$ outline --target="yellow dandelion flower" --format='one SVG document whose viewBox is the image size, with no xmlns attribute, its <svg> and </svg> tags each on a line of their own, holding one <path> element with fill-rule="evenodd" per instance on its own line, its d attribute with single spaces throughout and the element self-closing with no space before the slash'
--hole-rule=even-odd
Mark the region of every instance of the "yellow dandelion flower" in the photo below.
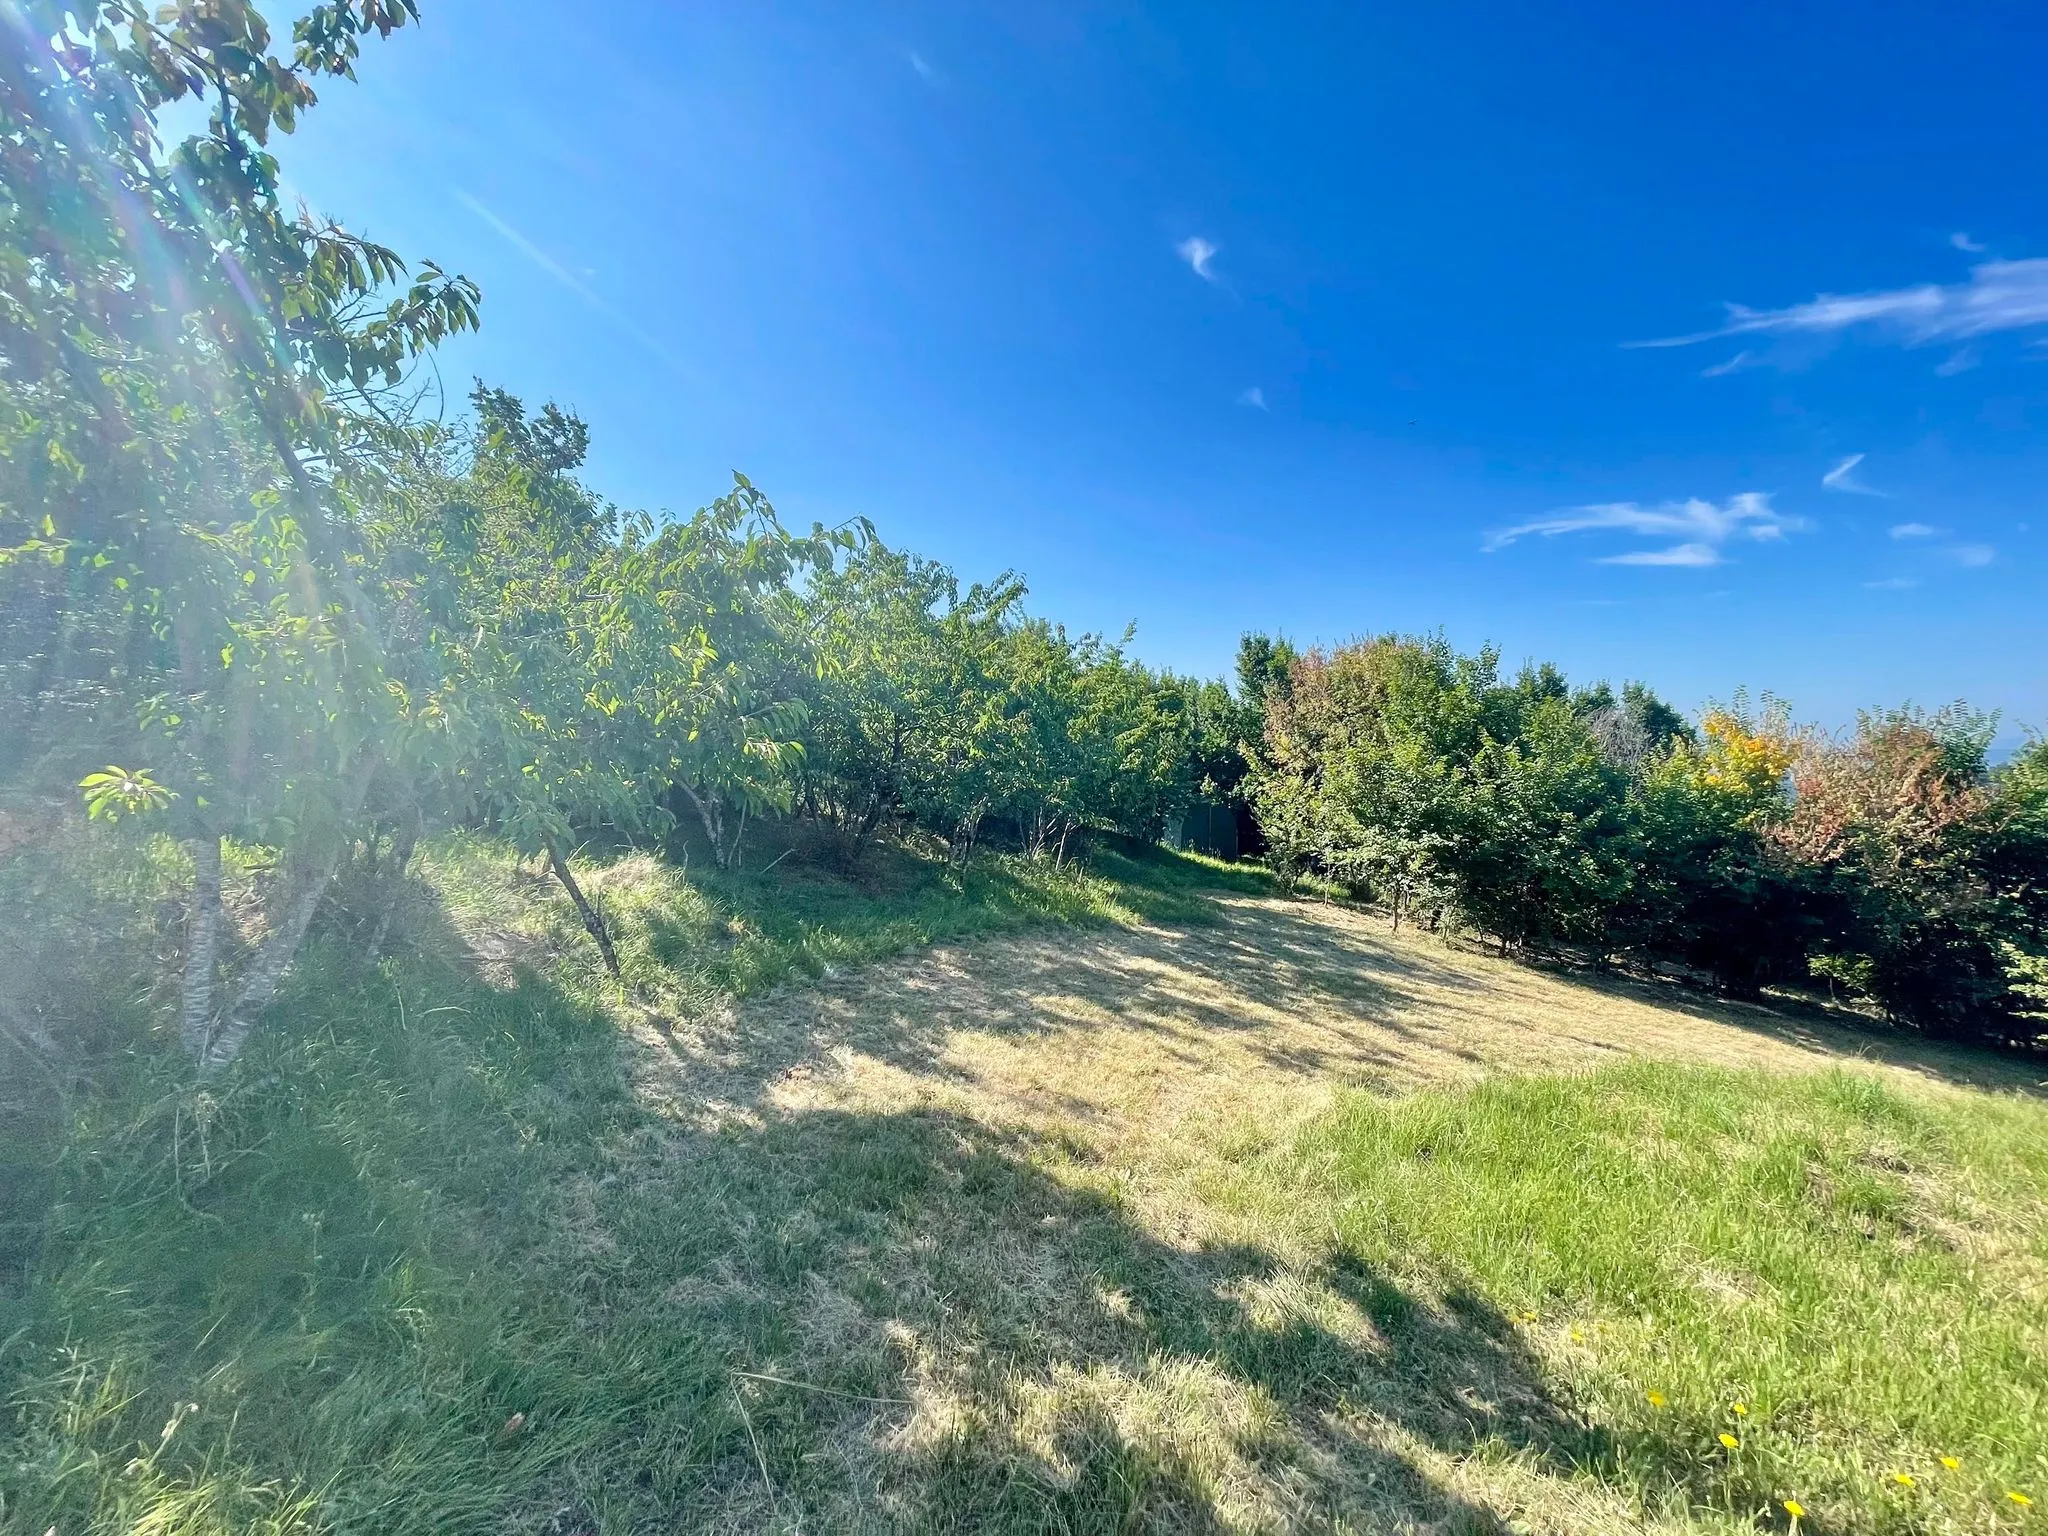
<svg viewBox="0 0 2048 1536">
<path fill-rule="evenodd" d="M 1944 1456 L 1939 1459 L 1942 1466 L 1946 1469 L 1952 1471 L 1959 1469 L 1960 1465 L 1959 1458 L 1951 1456 Z"/>
<path fill-rule="evenodd" d="M 1649 1390 L 1646 1394 L 1647 1401 L 1654 1407 L 1663 1407 L 1666 1402 L 1664 1395 L 1655 1390 Z"/>
<path fill-rule="evenodd" d="M 1580 1329 L 1575 1327 L 1570 1330 L 1570 1338 L 1573 1343 L 1583 1343 L 1586 1337 Z"/>
<path fill-rule="evenodd" d="M 2031 1507 L 2033 1500 L 2022 1492 L 2009 1490 L 2006 1495 L 2009 1500 L 2021 1507 Z"/>
<path fill-rule="evenodd" d="M 1726 1448 L 1731 1450 L 1739 1448 L 1740 1442 L 1735 1435 L 1723 1432 L 1719 1437 L 1721 1444 Z"/>
<path fill-rule="evenodd" d="M 1915 1480 L 1910 1474 L 1903 1472 L 1896 1472 L 1891 1475 L 1891 1480 L 1900 1486 L 1909 1488 L 1915 1486 Z"/>
<path fill-rule="evenodd" d="M 1782 1507 L 1791 1518 L 1797 1520 L 1804 1517 L 1806 1512 L 1803 1506 L 1798 1501 L 1791 1499 L 1783 1500 Z"/>
</svg>

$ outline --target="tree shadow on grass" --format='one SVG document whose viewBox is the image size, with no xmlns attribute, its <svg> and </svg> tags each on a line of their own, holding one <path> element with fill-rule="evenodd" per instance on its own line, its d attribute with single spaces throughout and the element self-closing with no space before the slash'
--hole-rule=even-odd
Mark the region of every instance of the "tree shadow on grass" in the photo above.
<svg viewBox="0 0 2048 1536">
<path fill-rule="evenodd" d="M 1 1379 L 0 1451 L 49 1448 L 49 1475 L 3 1511 L 34 1529 L 107 1526 L 139 1480 L 120 1470 L 185 1402 L 202 1405 L 150 1463 L 168 1479 L 224 1478 L 222 1529 L 253 1529 L 265 1489 L 317 1489 L 323 1520 L 339 1528 L 576 1533 L 777 1528 L 1061 1532 L 1267 1528 L 1498 1532 L 1500 1517 L 1447 1486 L 1434 1460 L 1504 1444 L 1558 1474 L 1609 1467 L 1610 1438 L 1573 1415 L 1508 1320 L 1477 1295 L 1427 1296 L 1356 1260 L 1181 1245 L 1146 1227 L 1079 1145 L 934 1111 L 777 1113 L 760 1092 L 787 1057 L 762 1048 L 729 1074 L 736 1112 L 714 1118 L 641 1098 L 637 1050 L 596 1005 L 520 955 L 479 951 L 436 902 L 407 913 L 404 950 L 373 970 L 333 938 L 315 944 L 234 1077 L 216 1085 L 202 1148 L 182 1107 L 145 1126 L 112 1115 L 70 1150 Z M 88 1424 L 67 1396 L 73 1380 L 118 1382 L 129 1395 Z M 928 1023 L 877 1023 L 912 1062 L 930 1050 Z M 704 1078 L 684 1073 L 676 1092 L 702 1096 Z M 815 1028 L 791 1047 L 816 1054 Z"/>
<path fill-rule="evenodd" d="M 1779 997 L 1757 1002 L 1715 996 L 1676 980 L 1659 980 L 1584 967 L 1547 967 L 1555 976 L 1600 995 L 1626 999 L 1706 1023 L 1734 1029 L 1836 1060 L 1873 1062 L 1897 1067 L 1955 1086 L 2048 1097 L 2048 1054 L 1998 1049 L 1990 1045 L 1935 1039 L 1903 1026 L 1893 1027 L 1815 1002 Z"/>
<path fill-rule="evenodd" d="M 1561 1473 L 1599 1462 L 1607 1442 L 1554 1398 L 1512 1324 L 1476 1295 L 1423 1299 L 1358 1261 L 1300 1267 L 1256 1246 L 1184 1249 L 1163 1241 L 1096 1186 L 1071 1150 L 943 1112 L 812 1112 L 668 1141 L 658 1165 L 605 1203 L 608 1266 L 620 1275 L 670 1273 L 694 1301 L 681 1325 L 728 1337 L 747 1409 L 694 1491 L 732 1516 L 907 1529 L 1057 1532 L 1292 1528 L 1491 1532 L 1506 1528 L 1494 1513 L 1446 1488 L 1407 1449 L 1416 1440 L 1454 1456 L 1493 1439 Z"/>
<path fill-rule="evenodd" d="M 1626 1437 L 1578 1417 L 1509 1319 L 1475 1293 L 1427 1294 L 1344 1255 L 1290 1257 L 1255 1247 L 1188 1249 L 1149 1229 L 1111 1194 L 1114 1171 L 1090 1166 L 1084 1147 L 931 1110 L 785 1113 L 764 1092 L 781 1072 L 847 1039 L 817 990 L 795 994 L 787 1039 L 732 1036 L 719 1072 L 679 1039 L 668 1105 L 641 1103 L 635 1050 L 543 978 L 523 971 L 498 1010 L 446 1037 L 463 1070 L 492 1076 L 528 1126 L 561 1107 L 552 1136 L 608 1138 L 555 1163 L 552 1191 L 514 1172 L 491 1198 L 548 1209 L 547 1236 L 511 1242 L 513 1328 L 556 1353 L 544 1368 L 514 1371 L 476 1418 L 518 1403 L 536 1425 L 531 1475 L 508 1505 L 512 1528 L 571 1530 L 810 1528 L 1059 1531 L 1281 1527 L 1497 1531 L 1500 1517 L 1446 1486 L 1437 1459 L 1508 1453 L 1557 1476 L 1681 1486 L 1705 1503 L 1768 1503 L 1769 1489 L 1730 1489 L 1679 1425 Z M 1273 962 L 1253 981 L 1274 1003 L 1316 989 L 1389 1013 L 1409 1002 L 1395 987 L 1412 958 L 1283 912 Z M 938 1074 L 944 1035 L 963 1021 L 932 1014 L 913 991 L 859 1024 L 858 1048 L 914 1073 Z M 1198 961 L 1218 982 L 1242 974 L 1236 925 L 1271 919 L 1263 908 L 1213 928 L 1146 932 L 1154 952 Z M 1033 948 L 1043 972 L 1114 970 L 1127 936 L 1075 934 Z M 1026 1035 L 1044 1029 L 1027 998 L 995 996 L 971 1024 Z M 1183 1022 L 1194 1031 L 1245 1025 L 1198 1009 Z M 607 1425 L 602 1436 L 556 1431 L 580 1415 Z M 1743 1018 L 1700 1001 L 1699 1017 L 1727 1025 Z M 697 1115 L 714 1084 L 726 1112 Z"/>
<path fill-rule="evenodd" d="M 1292 1530 L 1506 1533 L 1509 1515 L 1451 1484 L 1450 1466 L 1506 1461 L 1559 1485 L 1604 1486 L 1621 1508 L 1644 1496 L 1729 1512 L 1774 1507 L 1778 1493 L 1712 1453 L 1716 1427 L 1659 1414 L 1650 1426 L 1611 1426 L 1585 1414 L 1530 1347 L 1525 1328 L 1472 1288 L 1429 1289 L 1344 1251 L 1290 1256 L 1253 1243 L 1187 1247 L 1161 1237 L 1102 1184 L 1078 1147 L 930 1108 L 893 1112 L 812 1111 L 675 1138 L 600 1214 L 620 1219 L 606 1264 L 663 1278 L 681 1307 L 660 1326 L 686 1329 L 728 1365 L 694 1403 L 706 1425 L 702 1463 L 672 1485 L 661 1515 L 688 1529 L 744 1527 L 1029 1532 Z M 673 1234 L 687 1231 L 694 1258 L 679 1261 Z"/>
<path fill-rule="evenodd" d="M 1427 1058 L 1469 1055 L 1445 1029 L 1431 986 L 1474 987 L 1472 978 L 1425 955 L 1383 951 L 1304 915 L 1282 911 L 1220 909 L 1213 925 L 1046 931 L 1018 940 L 947 945 L 902 964 L 827 978 L 814 985 L 784 988 L 695 1020 L 649 1020 L 666 1034 L 674 1069 L 669 1092 L 747 1106 L 780 1074 L 838 1051 L 853 1050 L 920 1077 L 957 1080 L 973 1072 L 948 1054 L 962 1032 L 1058 1051 L 1061 1037 L 1111 1026 L 1151 1035 L 1164 1055 L 1197 1064 L 1221 1040 L 1293 1078 L 1408 1080 Z"/>
<path fill-rule="evenodd" d="M 1678 1483 L 1711 1503 L 1733 1496 L 1676 1428 L 1627 1440 L 1575 1415 L 1509 1319 L 1476 1293 L 1426 1294 L 1342 1254 L 1302 1260 L 1254 1247 L 1188 1249 L 1149 1229 L 1112 1195 L 1113 1171 L 1090 1166 L 1084 1147 L 931 1110 L 780 1112 L 763 1093 L 776 1074 L 832 1042 L 831 1022 L 814 1016 L 785 1041 L 730 1040 L 737 1062 L 718 1079 L 731 1114 L 675 1114 L 710 1080 L 693 1067 L 676 1076 L 665 1112 L 632 1102 L 632 1048 L 529 971 L 489 1013 L 519 1052 L 466 1027 L 446 1047 L 495 1078 L 527 1126 L 565 1099 L 556 1136 L 608 1135 L 603 1148 L 559 1159 L 555 1190 L 512 1172 L 477 1219 L 546 1206 L 545 1236 L 512 1243 L 512 1329 L 554 1352 L 546 1368 L 517 1372 L 477 1418 L 518 1402 L 537 1427 L 531 1479 L 510 1500 L 512 1527 L 550 1530 L 816 1528 L 1061 1531 L 1271 1528 L 1499 1531 L 1500 1516 L 1443 1485 L 1442 1458 L 1505 1452 L 1553 1475 Z M 946 1027 L 909 998 L 864 1025 L 860 1048 L 913 1071 L 932 1072 Z M 1271 984 L 1282 997 L 1329 962 L 1320 925 L 1296 918 Z M 1045 966 L 1113 966 L 1121 951 L 1082 935 L 1046 949 Z M 1036 1029 L 1030 1008 L 1000 1000 L 978 1026 Z M 566 1429 L 578 1415 L 607 1425 L 601 1437 Z M 613 1106 L 601 1126 L 582 1118 L 608 1093 Z"/>
</svg>

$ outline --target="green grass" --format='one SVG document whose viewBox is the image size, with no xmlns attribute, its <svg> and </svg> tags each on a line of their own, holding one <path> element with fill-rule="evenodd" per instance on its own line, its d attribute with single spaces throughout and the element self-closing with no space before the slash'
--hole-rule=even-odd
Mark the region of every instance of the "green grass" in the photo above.
<svg viewBox="0 0 2048 1536">
<path fill-rule="evenodd" d="M 678 1123 L 636 1094 L 621 1005 L 561 898 L 486 838 L 437 840 L 392 952 L 366 966 L 343 928 L 314 946 L 237 1072 L 199 1091 L 167 1051 L 148 983 L 175 930 L 176 858 L 96 837 L 57 859 L 0 866 L 0 921 L 23 937 L 18 970 L 79 1018 L 80 1074 L 17 1099 L 0 1231 L 0 1531 L 616 1533 L 747 1528 L 1082 1531 L 1320 1528 L 1503 1531 L 1502 1519 L 1445 1475 L 1453 1462 L 1520 1476 L 1530 1519 L 1573 1530 L 1572 1491 L 1590 1490 L 1674 1529 L 1740 1530 L 1788 1496 L 1810 1509 L 1809 1531 L 1930 1532 L 2022 1529 L 2008 1487 L 2048 1503 L 2048 1113 L 2038 1101 L 1949 1092 L 1902 1095 L 1852 1072 L 1805 1080 L 1641 1064 L 1584 1079 L 1506 1081 L 1392 1102 L 1360 1096 L 1278 1148 L 1191 1166 L 1244 1241 L 1195 1249 L 1165 1238 L 1084 1137 L 1000 1130 L 946 1106 L 780 1113 L 764 1101 Z M 641 855 L 591 860 L 591 887 L 619 928 L 633 994 L 673 1009 L 792 982 L 928 941 L 1052 923 L 1200 918 L 1209 890 L 1263 891 L 1260 877 L 1200 861 L 1100 848 L 1084 871 L 998 858 L 959 874 L 907 851 L 845 875 L 765 849 L 736 877 L 691 878 Z"/>
<path fill-rule="evenodd" d="M 931 848 L 890 844 L 868 849 L 849 871 L 807 843 L 778 843 L 772 830 L 751 840 L 741 869 L 722 873 L 700 859 L 685 867 L 625 850 L 597 853 L 581 878 L 613 925 L 629 989 L 689 1006 L 720 996 L 745 996 L 933 943 L 1016 931 L 1036 925 L 1207 921 L 1212 911 L 1205 892 L 1273 895 L 1274 879 L 1260 869 L 1103 838 L 1082 860 L 1058 868 L 1049 860 L 982 855 L 958 870 Z M 455 833 L 423 849 L 422 866 L 437 899 L 472 926 L 543 936 L 593 981 L 597 956 L 571 909 L 546 876 L 508 883 L 505 850 L 495 839 Z"/>
<path fill-rule="evenodd" d="M 1585 1079 L 1511 1079 L 1390 1104 L 1360 1096 L 1293 1150 L 1277 1186 L 1325 1191 L 1338 1259 L 1399 1278 L 1428 1295 L 1475 1303 L 1510 1320 L 1544 1408 L 1508 1434 L 1566 1466 L 1628 1481 L 1648 1503 L 1781 1514 L 1788 1497 L 1809 1510 L 1808 1529 L 1992 1530 L 2025 1514 L 2008 1489 L 2048 1503 L 2048 1121 L 2040 1102 L 1958 1094 L 1908 1099 L 1866 1074 L 1840 1069 L 1806 1079 L 1639 1062 Z"/>
</svg>

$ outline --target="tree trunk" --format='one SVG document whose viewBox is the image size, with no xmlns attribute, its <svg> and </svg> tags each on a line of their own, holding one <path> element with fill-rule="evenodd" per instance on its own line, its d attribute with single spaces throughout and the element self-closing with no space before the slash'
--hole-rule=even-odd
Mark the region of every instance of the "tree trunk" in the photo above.
<svg viewBox="0 0 2048 1536">
<path fill-rule="evenodd" d="M 409 860 L 415 848 L 419 829 L 419 820 L 416 814 L 413 822 L 393 835 L 387 880 L 389 888 L 365 952 L 366 963 L 374 965 L 379 956 L 397 905 L 402 897 L 404 880 Z"/>
<path fill-rule="evenodd" d="M 615 980 L 621 978 L 621 969 L 610 936 L 601 916 L 586 898 L 559 849 L 550 841 L 546 850 L 551 868 L 576 907 L 587 930 L 597 944 L 608 972 Z"/>
<path fill-rule="evenodd" d="M 202 1057 L 203 1070 L 211 1074 L 234 1062 L 260 1014 L 274 999 L 331 882 L 340 855 L 338 846 L 334 855 L 306 875 L 301 886 L 287 906 L 282 922 L 266 938 L 242 983 L 229 1014 Z"/>
<path fill-rule="evenodd" d="M 856 848 L 864 844 L 874 833 L 888 804 L 881 791 L 870 794 L 868 806 L 854 834 L 854 841 Z"/>
<path fill-rule="evenodd" d="M 979 826 L 987 811 L 986 801 L 974 807 L 960 819 L 952 843 L 960 868 L 964 871 L 971 858 L 972 851 L 978 839 Z"/>
<path fill-rule="evenodd" d="M 728 867 L 723 835 L 723 817 L 715 804 L 716 796 L 702 797 L 687 783 L 680 783 L 679 787 L 697 813 L 706 833 L 716 866 L 721 869 Z"/>
<path fill-rule="evenodd" d="M 180 1000 L 180 1040 L 195 1062 L 203 1062 L 208 1052 L 213 1014 L 213 991 L 221 910 L 221 838 L 217 835 L 203 835 L 193 840 L 190 849 L 195 869 L 195 882 L 189 921 Z"/>
<path fill-rule="evenodd" d="M 359 812 L 381 761 L 372 753 L 363 758 L 324 857 L 304 874 L 303 882 L 286 907 L 282 920 L 272 929 L 247 972 L 225 1019 L 200 1058 L 203 1075 L 224 1069 L 237 1058 L 258 1017 L 273 1000 L 298 951 L 351 841 L 347 829 Z"/>
</svg>

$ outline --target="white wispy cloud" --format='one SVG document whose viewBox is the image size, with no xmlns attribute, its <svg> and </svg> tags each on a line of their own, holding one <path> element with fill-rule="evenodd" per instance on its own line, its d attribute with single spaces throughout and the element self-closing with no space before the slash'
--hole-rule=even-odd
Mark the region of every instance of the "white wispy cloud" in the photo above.
<svg viewBox="0 0 2048 1536">
<path fill-rule="evenodd" d="M 1724 362 L 1710 366 L 1702 370 L 1702 377 L 1712 378 L 1724 376 L 1738 371 L 1754 361 L 1754 353 L 1748 349 L 1743 349 Z"/>
<path fill-rule="evenodd" d="M 1929 284 L 1849 295 L 1821 294 L 1808 302 L 1767 311 L 1729 303 L 1727 323 L 1712 330 L 1624 345 L 1639 347 L 1676 347 L 1735 336 L 1781 334 L 1831 334 L 1864 327 L 1887 334 L 1909 346 L 1943 341 L 1962 342 L 1991 334 L 2048 325 L 2048 257 L 2014 261 L 1989 261 L 1974 266 L 1967 281 L 1950 284 Z"/>
<path fill-rule="evenodd" d="M 1893 577 L 1869 581 L 1862 583 L 1865 588 L 1873 590 L 1903 590 L 1915 587 L 1920 584 L 1916 578 L 1902 577 Z"/>
<path fill-rule="evenodd" d="M 936 83 L 938 77 L 935 69 L 917 49 L 905 49 L 905 58 L 915 73 L 927 82 Z"/>
<path fill-rule="evenodd" d="M 1868 455 L 1857 453 L 1844 458 L 1822 476 L 1821 483 L 1824 488 L 1841 493 L 1880 496 L 1884 494 L 1865 484 L 1856 477 L 1855 471 Z"/>
<path fill-rule="evenodd" d="M 1995 563 L 1997 550 L 1989 543 L 1973 542 L 1949 543 L 1931 546 L 1926 541 L 1947 537 L 1949 530 L 1922 522 L 1905 522 L 1893 526 L 1887 531 L 1892 540 L 1915 544 L 1925 551 L 1916 563 L 1923 572 L 1942 563 L 1968 570 L 1980 569 Z M 1919 577 L 1899 577 L 1865 584 L 1875 588 L 1894 588 L 1919 584 Z"/>
<path fill-rule="evenodd" d="M 1264 411 L 1270 410 L 1261 386 L 1253 386 L 1244 390 L 1236 397 L 1238 404 Z"/>
<path fill-rule="evenodd" d="M 458 189 L 455 194 L 458 201 L 475 214 L 537 267 L 594 307 L 609 312 L 608 306 L 572 272 L 486 206 L 465 191 Z"/>
<path fill-rule="evenodd" d="M 1220 248 L 1214 243 L 1200 236 L 1191 236 L 1175 245 L 1176 252 L 1190 267 L 1196 275 L 1207 281 L 1213 282 L 1218 281 L 1212 263 Z"/>
<path fill-rule="evenodd" d="M 1723 562 L 1717 546 L 1699 542 L 1687 542 L 1660 550 L 1642 551 L 1604 557 L 1596 563 L 1630 566 L 1697 567 L 1715 566 Z"/>
<path fill-rule="evenodd" d="M 1966 231 L 1956 231 L 1949 236 L 1949 244 L 1957 250 L 1972 254 L 1983 254 L 1987 248 L 1984 244 L 1973 239 Z"/>
<path fill-rule="evenodd" d="M 1687 567 L 1713 566 L 1724 562 L 1726 545 L 1739 542 L 1773 542 L 1802 526 L 1799 520 L 1779 513 L 1771 506 L 1769 493 L 1744 492 L 1721 504 L 1698 498 L 1652 505 L 1624 502 L 1569 508 L 1547 517 L 1494 532 L 1482 547 L 1491 553 L 1526 537 L 1551 537 L 1590 532 L 1623 533 L 1646 539 L 1675 541 L 1653 549 L 1630 551 L 1601 558 L 1600 564 Z"/>
</svg>

